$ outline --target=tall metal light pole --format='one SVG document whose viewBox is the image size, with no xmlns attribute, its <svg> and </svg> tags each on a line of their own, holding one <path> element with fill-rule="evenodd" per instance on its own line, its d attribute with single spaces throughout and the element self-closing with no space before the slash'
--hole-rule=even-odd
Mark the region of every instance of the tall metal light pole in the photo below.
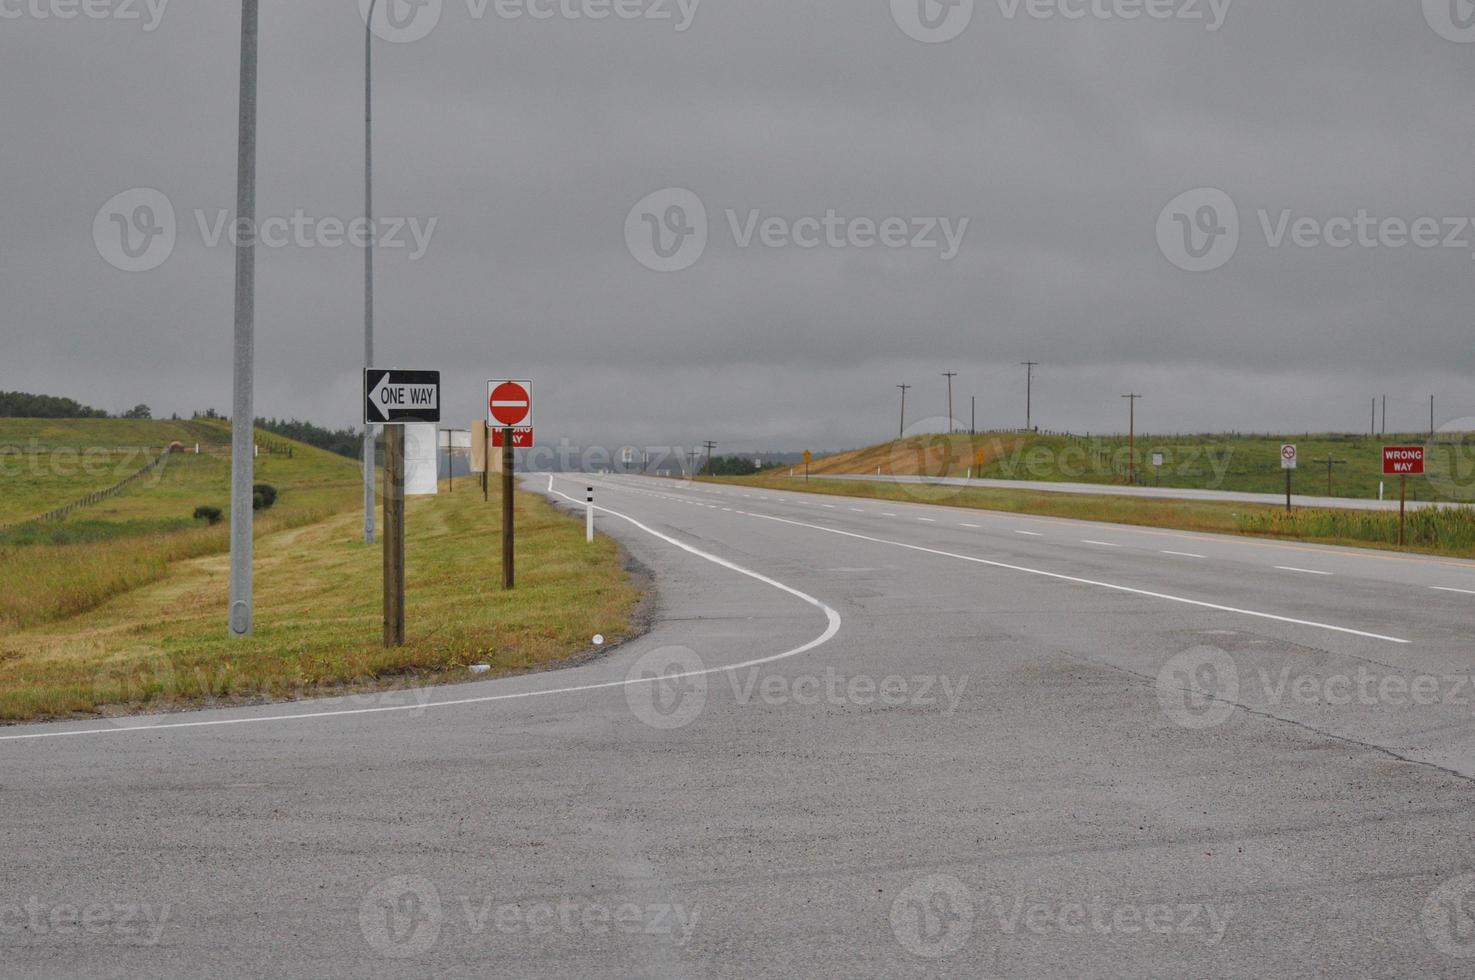
<svg viewBox="0 0 1475 980">
<path fill-rule="evenodd" d="M 948 417 L 949 427 L 948 434 L 952 434 L 955 430 L 953 412 L 952 380 L 957 376 L 957 372 L 944 372 L 943 376 L 947 379 L 948 401 Z"/>
<path fill-rule="evenodd" d="M 373 367 L 373 355 L 374 291 L 373 287 L 374 251 L 372 175 L 372 20 L 378 0 L 371 0 L 366 19 L 365 42 L 365 218 L 366 227 L 364 299 L 364 366 L 366 370 Z M 364 537 L 365 544 L 373 545 L 375 538 L 375 426 L 366 422 L 363 449 Z"/>
<path fill-rule="evenodd" d="M 253 632 L 253 587 L 254 373 L 254 330 L 257 79 L 259 0 L 242 0 L 242 15 L 238 136 L 237 222 L 242 231 L 236 246 L 232 436 L 230 602 L 228 630 L 233 637 L 247 637 Z"/>
<path fill-rule="evenodd" d="M 1135 485 L 1135 401 L 1144 397 L 1138 394 L 1126 394 L 1121 397 L 1129 400 L 1130 407 L 1129 424 L 1129 483 Z"/>
<path fill-rule="evenodd" d="M 905 437 L 905 420 L 906 392 L 913 386 L 904 384 L 895 386 L 901 390 L 901 422 L 899 428 L 899 440 Z"/>
<path fill-rule="evenodd" d="M 1033 431 L 1032 420 L 1032 376 L 1034 367 L 1039 366 L 1039 362 L 1027 361 L 1020 363 L 1027 368 L 1027 431 Z"/>
</svg>

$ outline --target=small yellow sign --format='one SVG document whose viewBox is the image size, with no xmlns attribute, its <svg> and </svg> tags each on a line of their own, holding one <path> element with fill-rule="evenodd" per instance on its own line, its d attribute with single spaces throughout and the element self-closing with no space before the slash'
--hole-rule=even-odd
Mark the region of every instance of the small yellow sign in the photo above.
<svg viewBox="0 0 1475 980">
<path fill-rule="evenodd" d="M 806 450 L 803 455 L 805 465 L 810 465 L 813 461 L 813 457 L 812 452 Z"/>
</svg>

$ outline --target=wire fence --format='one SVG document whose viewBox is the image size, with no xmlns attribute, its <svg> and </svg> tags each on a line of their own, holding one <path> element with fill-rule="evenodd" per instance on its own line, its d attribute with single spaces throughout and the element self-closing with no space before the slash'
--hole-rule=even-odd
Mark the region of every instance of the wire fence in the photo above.
<svg viewBox="0 0 1475 980">
<path fill-rule="evenodd" d="M 6 524 L 0 524 L 0 532 L 44 522 L 61 520 L 81 508 L 91 506 L 118 495 L 143 478 L 162 468 L 174 450 L 166 448 L 163 452 L 137 471 L 112 486 L 86 495 L 63 506 L 34 517 Z"/>
</svg>

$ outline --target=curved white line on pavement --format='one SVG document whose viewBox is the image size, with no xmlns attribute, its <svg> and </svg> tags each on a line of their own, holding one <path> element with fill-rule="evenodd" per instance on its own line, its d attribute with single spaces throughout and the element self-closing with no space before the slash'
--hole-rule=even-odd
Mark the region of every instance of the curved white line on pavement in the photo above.
<svg viewBox="0 0 1475 980">
<path fill-rule="evenodd" d="M 1032 575 L 1208 609 L 1290 624 L 1311 627 L 1366 638 L 1406 645 L 1412 641 L 1355 629 L 1224 605 L 1042 570 L 960 554 L 772 516 L 754 513 L 750 515 L 756 518 L 815 530 L 865 541 Z"/>
<path fill-rule="evenodd" d="M 0 736 L 0 742 L 22 741 L 95 735 L 109 735 L 296 721 L 427 710 L 620 688 L 648 681 L 627 678 L 621 680 L 551 689 L 459 699 L 449 701 L 256 717 L 149 725 L 124 725 L 105 728 Z M 692 546 L 656 530 L 624 514 L 602 507 L 595 509 L 627 522 L 644 532 L 682 550 L 791 595 L 823 611 L 827 619 L 827 628 L 820 636 L 794 649 L 734 665 L 672 674 L 667 679 L 674 680 L 744 670 L 796 657 L 822 646 L 838 634 L 842 621 L 837 611 L 822 601 L 784 583 Z M 555 489 L 550 474 L 548 491 L 577 504 L 585 503 Z"/>
</svg>

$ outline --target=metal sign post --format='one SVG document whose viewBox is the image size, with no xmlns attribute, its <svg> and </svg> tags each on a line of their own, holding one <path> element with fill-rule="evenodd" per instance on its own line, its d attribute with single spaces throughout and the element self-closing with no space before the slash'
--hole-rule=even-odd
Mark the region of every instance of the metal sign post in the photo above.
<svg viewBox="0 0 1475 980">
<path fill-rule="evenodd" d="M 404 532 L 404 509 L 405 437 L 403 425 L 392 424 L 385 427 L 383 547 L 384 611 L 384 645 L 390 648 L 402 647 L 405 641 Z"/>
<path fill-rule="evenodd" d="M 1402 547 L 1406 546 L 1406 523 L 1407 479 L 1409 475 L 1423 475 L 1426 471 L 1426 448 L 1422 446 L 1391 446 L 1383 448 L 1383 475 L 1398 475 L 1400 479 L 1400 499 L 1398 545 Z"/>
<path fill-rule="evenodd" d="M 515 467 L 514 444 L 514 435 L 512 427 L 508 426 L 502 430 L 501 448 L 503 455 L 502 478 L 503 500 L 503 582 L 504 590 L 512 590 L 515 586 L 514 563 L 515 559 L 514 538 L 514 471 Z"/>
<path fill-rule="evenodd" d="M 237 211 L 238 226 L 244 230 L 235 249 L 235 285 L 229 612 L 228 628 L 232 637 L 241 638 L 251 635 L 254 627 L 254 593 L 253 570 L 254 536 L 253 486 L 254 476 L 254 365 L 256 169 L 259 0 L 243 0 L 240 61 Z"/>
<path fill-rule="evenodd" d="M 1288 513 L 1292 511 L 1292 479 L 1293 473 L 1298 467 L 1298 448 L 1294 445 L 1287 444 L 1282 446 L 1281 453 L 1281 461 L 1286 477 L 1286 508 Z"/>
</svg>

